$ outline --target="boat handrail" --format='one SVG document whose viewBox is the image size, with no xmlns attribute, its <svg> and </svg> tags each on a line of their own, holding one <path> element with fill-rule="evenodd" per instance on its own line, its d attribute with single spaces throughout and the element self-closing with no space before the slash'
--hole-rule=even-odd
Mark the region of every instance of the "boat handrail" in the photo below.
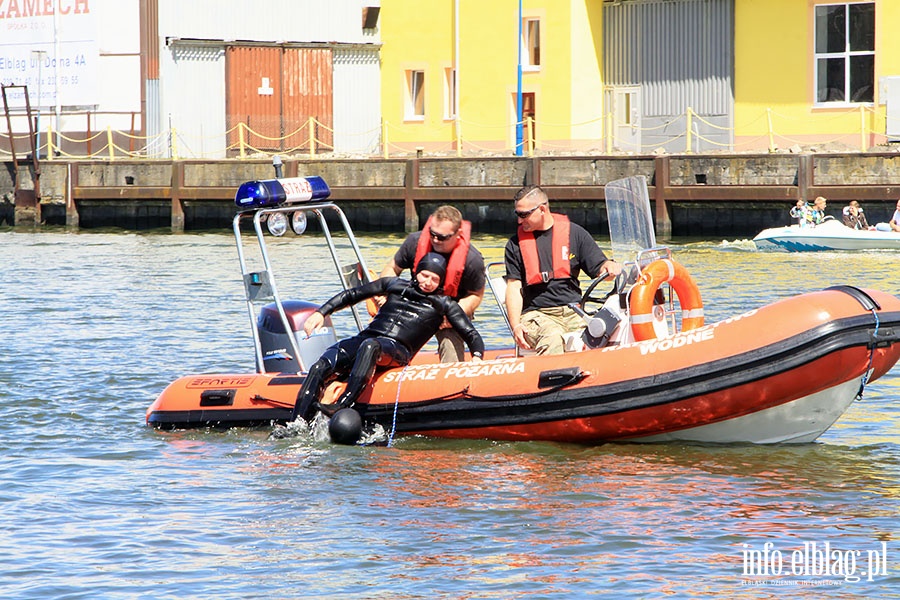
<svg viewBox="0 0 900 600">
<path fill-rule="evenodd" d="M 506 282 L 503 275 L 493 275 L 492 270 L 505 265 L 503 261 L 488 262 L 485 266 L 485 278 L 503 317 L 512 336 L 513 330 L 510 325 L 505 300 Z"/>
<path fill-rule="evenodd" d="M 335 214 L 347 238 L 365 279 L 369 280 L 369 270 L 351 227 L 343 211 L 331 201 L 304 204 L 282 205 L 238 212 L 233 219 L 233 228 L 244 287 L 256 358 L 258 373 L 264 372 L 264 360 L 257 322 L 256 302 L 271 300 L 275 305 L 285 332 L 292 331 L 275 279 L 262 225 L 271 214 L 291 214 L 298 212 L 315 216 L 325 238 L 341 287 L 345 290 L 350 287 L 342 272 L 341 263 L 333 235 L 324 215 L 329 211 Z M 262 271 L 251 271 L 248 266 L 241 226 L 242 222 L 251 217 L 263 267 Z M 301 372 L 308 370 L 309 365 L 305 365 L 295 336 L 288 334 L 288 340 Z M 352 306 L 351 311 L 358 330 L 362 331 L 364 321 L 357 306 Z"/>
<path fill-rule="evenodd" d="M 635 263 L 641 271 L 654 261 L 662 259 L 672 259 L 672 252 L 670 248 L 666 246 L 654 246 L 656 247 L 642 249 L 636 253 Z"/>
</svg>

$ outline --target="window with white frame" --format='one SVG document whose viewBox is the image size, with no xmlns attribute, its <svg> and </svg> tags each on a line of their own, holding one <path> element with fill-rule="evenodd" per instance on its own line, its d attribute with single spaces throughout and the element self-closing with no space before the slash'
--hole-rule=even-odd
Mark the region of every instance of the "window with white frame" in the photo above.
<svg viewBox="0 0 900 600">
<path fill-rule="evenodd" d="M 456 118 L 456 70 L 452 68 L 446 68 L 444 71 L 444 118 L 449 120 Z"/>
<path fill-rule="evenodd" d="M 407 85 L 406 96 L 405 118 L 411 120 L 423 120 L 425 115 L 424 102 L 424 83 L 425 85 L 424 71 L 416 70 L 407 70 L 406 75 Z"/>
<path fill-rule="evenodd" d="M 540 51 L 541 47 L 540 30 L 540 20 L 536 18 L 524 18 L 522 21 L 522 48 L 523 66 L 535 69 L 541 65 L 541 58 Z"/>
<path fill-rule="evenodd" d="M 851 3 L 823 4 L 815 6 L 815 69 L 816 103 L 870 103 L 874 101 L 875 25 L 875 2 L 853 2 Z"/>
</svg>

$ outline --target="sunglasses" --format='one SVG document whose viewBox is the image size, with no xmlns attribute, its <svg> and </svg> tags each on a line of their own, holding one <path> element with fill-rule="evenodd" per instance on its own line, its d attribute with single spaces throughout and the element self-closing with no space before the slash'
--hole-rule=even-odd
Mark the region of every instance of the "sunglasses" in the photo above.
<svg viewBox="0 0 900 600">
<path fill-rule="evenodd" d="M 539 204 L 531 209 L 523 211 L 516 210 L 514 211 L 517 218 L 524 219 L 528 217 L 539 208 L 548 203 L 544 202 Z"/>
<path fill-rule="evenodd" d="M 456 234 L 456 231 L 448 234 L 440 234 L 436 232 L 432 229 L 429 230 L 430 237 L 438 241 L 443 242 L 448 240 Z"/>
</svg>

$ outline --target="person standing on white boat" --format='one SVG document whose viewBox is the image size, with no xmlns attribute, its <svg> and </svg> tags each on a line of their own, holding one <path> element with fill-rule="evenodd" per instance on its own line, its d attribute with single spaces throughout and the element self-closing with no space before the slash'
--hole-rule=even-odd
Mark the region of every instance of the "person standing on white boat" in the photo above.
<svg viewBox="0 0 900 600">
<path fill-rule="evenodd" d="M 410 234 L 381 273 L 381 277 L 399 276 L 405 268 L 414 273 L 421 258 L 429 252 L 436 252 L 447 260 L 447 274 L 444 286 L 444 294 L 457 301 L 470 320 L 482 300 L 485 290 L 485 267 L 482 253 L 470 243 L 471 223 L 463 220 L 460 211 L 454 207 L 446 205 L 438 208 L 428 218 L 422 231 Z M 442 363 L 465 361 L 464 341 L 445 319 L 436 335 L 439 356 Z M 384 298 L 376 298 L 376 303 L 383 304 Z"/>
<path fill-rule="evenodd" d="M 867 230 L 872 229 L 867 222 L 866 216 L 856 200 L 852 200 L 843 210 L 843 224 L 848 227 L 857 230 Z"/>
<path fill-rule="evenodd" d="M 518 223 L 517 233 L 507 242 L 505 249 L 506 280 L 507 284 L 505 300 L 510 325 L 513 329 L 515 341 L 521 348 L 534 349 L 539 354 L 562 354 L 565 348 L 564 335 L 584 329 L 585 322 L 568 304 L 580 302 L 582 294 L 579 283 L 579 272 L 583 270 L 592 277 L 598 277 L 602 272 L 617 276 L 622 270 L 622 266 L 607 257 L 586 230 L 563 215 L 550 212 L 548 195 L 539 186 L 529 185 L 520 189 L 515 196 L 514 210 Z"/>
</svg>

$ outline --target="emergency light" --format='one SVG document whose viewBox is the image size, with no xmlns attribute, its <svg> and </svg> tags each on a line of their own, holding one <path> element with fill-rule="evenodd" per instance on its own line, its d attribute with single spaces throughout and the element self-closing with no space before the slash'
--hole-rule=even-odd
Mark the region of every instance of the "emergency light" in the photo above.
<svg viewBox="0 0 900 600">
<path fill-rule="evenodd" d="M 298 203 L 327 198 L 330 194 L 330 189 L 324 180 L 318 176 L 302 177 L 251 181 L 241 184 L 235 196 L 235 203 L 241 210 L 254 209 L 276 206 L 282 204 Z"/>
</svg>

